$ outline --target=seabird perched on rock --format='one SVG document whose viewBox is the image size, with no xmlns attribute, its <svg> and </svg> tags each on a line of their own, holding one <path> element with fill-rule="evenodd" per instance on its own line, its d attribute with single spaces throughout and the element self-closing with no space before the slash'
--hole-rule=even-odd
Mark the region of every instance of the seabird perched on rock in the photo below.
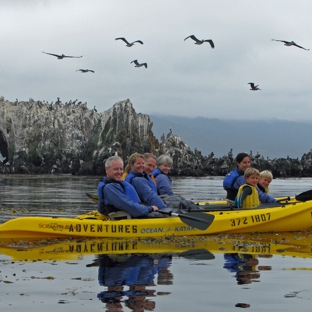
<svg viewBox="0 0 312 312">
<path fill-rule="evenodd" d="M 147 67 L 147 63 L 138 63 L 138 61 L 136 60 L 132 60 L 134 61 L 130 62 L 130 64 L 133 63 L 135 63 L 135 67 L 140 67 L 145 66 L 146 69 Z"/>
<path fill-rule="evenodd" d="M 115 38 L 115 40 L 121 40 L 125 42 L 127 47 L 131 47 L 137 42 L 143 45 L 143 42 L 141 40 L 137 40 L 131 43 L 127 41 L 124 37 L 118 37 L 120 38 Z"/>
<path fill-rule="evenodd" d="M 51 53 L 47 53 L 42 51 L 42 53 L 43 53 L 57 57 L 58 59 L 69 58 L 80 58 L 84 56 L 67 56 L 63 54 L 60 55 Z"/>
<path fill-rule="evenodd" d="M 202 39 L 202 40 L 197 39 L 194 35 L 191 35 L 187 37 L 184 40 L 184 41 L 189 38 L 193 39 L 196 42 L 193 44 L 199 45 L 203 44 L 205 42 L 209 42 L 211 46 L 211 48 L 214 48 L 215 47 L 213 41 L 210 39 L 205 39 L 207 40 Z"/>
<path fill-rule="evenodd" d="M 172 130 L 173 129 L 169 128 L 169 132 L 166 137 L 166 139 L 169 139 L 171 137 L 172 133 Z"/>
<path fill-rule="evenodd" d="M 94 70 L 84 69 L 80 69 L 75 71 L 80 71 L 81 73 L 85 73 L 90 72 L 94 73 Z"/>
<path fill-rule="evenodd" d="M 3 164 L 4 162 L 7 158 L 8 157 L 4 157 L 0 151 L 0 160 Z"/>
<path fill-rule="evenodd" d="M 285 46 L 295 46 L 302 49 L 309 51 L 311 49 L 307 49 L 301 46 L 297 45 L 294 41 L 290 41 L 280 40 L 272 39 L 272 41 L 276 41 L 283 42 Z"/>
<path fill-rule="evenodd" d="M 249 82 L 251 83 L 247 83 L 250 84 L 251 89 L 249 90 L 255 91 L 260 90 L 262 89 L 258 88 L 258 85 L 253 84 L 255 83 Z"/>
<path fill-rule="evenodd" d="M 8 156 L 9 156 L 7 143 L 4 140 L 4 138 L 2 132 L 0 132 L 0 160 L 4 165 L 8 160 Z"/>
</svg>

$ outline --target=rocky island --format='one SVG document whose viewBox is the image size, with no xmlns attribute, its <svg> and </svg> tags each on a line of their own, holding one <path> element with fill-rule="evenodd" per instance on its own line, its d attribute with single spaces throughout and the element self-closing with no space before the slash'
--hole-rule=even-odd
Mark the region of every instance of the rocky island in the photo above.
<svg viewBox="0 0 312 312">
<path fill-rule="evenodd" d="M 224 175 L 235 167 L 234 157 L 230 146 L 228 154 L 220 158 L 215 158 L 213 152 L 205 156 L 197 149 L 191 150 L 178 134 L 169 133 L 158 140 L 154 135 L 152 131 L 153 124 L 147 114 L 136 113 L 129 99 L 115 103 L 109 110 L 99 114 L 95 108 L 89 109 L 86 103 L 78 102 L 78 100 L 62 103 L 60 99 L 53 103 L 35 100 L 10 102 L 0 96 L 0 174 L 18 174 L 69 173 L 75 175 L 104 175 L 103 163 L 109 156 L 120 155 L 127 164 L 127 158 L 134 152 L 151 152 L 156 155 L 167 154 L 173 158 L 172 176 L 220 176 Z M 262 170 L 267 169 L 273 172 L 274 177 L 312 177 L 312 152 L 311 150 L 298 159 L 284 158 L 266 159 L 258 153 L 254 156 L 251 150 L 252 166 Z"/>
</svg>

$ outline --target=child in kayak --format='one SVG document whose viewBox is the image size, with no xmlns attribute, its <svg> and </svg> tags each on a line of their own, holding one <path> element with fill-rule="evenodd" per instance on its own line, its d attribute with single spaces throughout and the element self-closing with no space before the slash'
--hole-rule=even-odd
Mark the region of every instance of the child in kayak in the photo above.
<svg viewBox="0 0 312 312">
<path fill-rule="evenodd" d="M 254 168 L 250 167 L 245 170 L 244 174 L 244 178 L 246 183 L 239 187 L 238 193 L 235 199 L 235 206 L 238 208 L 251 208 L 259 206 L 262 203 L 275 203 L 278 201 L 269 195 L 261 191 L 257 186 L 259 181 L 260 176 L 260 172 Z"/>
<path fill-rule="evenodd" d="M 257 185 L 260 190 L 264 193 L 268 194 L 269 192 L 269 186 L 273 179 L 273 175 L 272 175 L 271 171 L 267 170 L 263 170 L 265 171 L 260 172 L 259 178 L 258 185 Z"/>
<path fill-rule="evenodd" d="M 235 204 L 237 208 L 241 208 L 245 209 L 252 208 L 259 206 L 261 203 L 259 199 L 258 191 L 256 187 L 258 183 L 260 174 L 258 170 L 250 167 L 245 170 L 244 175 L 244 176 L 246 183 L 239 187 L 239 189 L 237 195 L 235 199 Z"/>
</svg>

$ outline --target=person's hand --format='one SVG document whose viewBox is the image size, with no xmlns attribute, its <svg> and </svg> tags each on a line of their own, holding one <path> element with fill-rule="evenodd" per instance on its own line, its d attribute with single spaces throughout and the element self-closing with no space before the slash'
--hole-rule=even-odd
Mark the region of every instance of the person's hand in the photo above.
<svg viewBox="0 0 312 312">
<path fill-rule="evenodd" d="M 153 211 L 157 211 L 158 209 L 158 207 L 156 206 L 151 206 L 153 210 Z"/>
</svg>

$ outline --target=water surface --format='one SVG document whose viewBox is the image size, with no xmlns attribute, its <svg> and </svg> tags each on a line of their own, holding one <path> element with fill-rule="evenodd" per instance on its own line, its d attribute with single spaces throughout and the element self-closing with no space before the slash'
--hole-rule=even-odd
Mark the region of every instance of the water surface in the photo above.
<svg viewBox="0 0 312 312">
<path fill-rule="evenodd" d="M 119 241 L 99 239 L 74 241 L 13 242 L 9 245 L 1 244 L 0 249 L 0 281 L 2 289 L 0 296 L 0 311 L 44 310 L 49 311 L 151 311 L 236 311 L 244 306 L 254 311 L 310 311 L 312 295 L 311 283 L 312 273 L 312 232 L 306 231 L 294 233 L 275 233 L 247 235 L 222 235 L 193 238 L 171 238 L 154 241 Z M 95 209 L 95 204 L 84 193 L 95 193 L 99 177 L 76 177 L 68 175 L 48 175 L 46 176 L 0 176 L 0 222 L 13 218 L 26 215 L 50 215 L 71 217 Z M 173 178 L 174 191 L 190 199 L 221 199 L 225 196 L 221 177 L 208 177 L 204 178 Z M 271 183 L 270 192 L 273 196 L 292 196 L 312 188 L 312 178 L 303 179 L 276 179 Z"/>
</svg>

